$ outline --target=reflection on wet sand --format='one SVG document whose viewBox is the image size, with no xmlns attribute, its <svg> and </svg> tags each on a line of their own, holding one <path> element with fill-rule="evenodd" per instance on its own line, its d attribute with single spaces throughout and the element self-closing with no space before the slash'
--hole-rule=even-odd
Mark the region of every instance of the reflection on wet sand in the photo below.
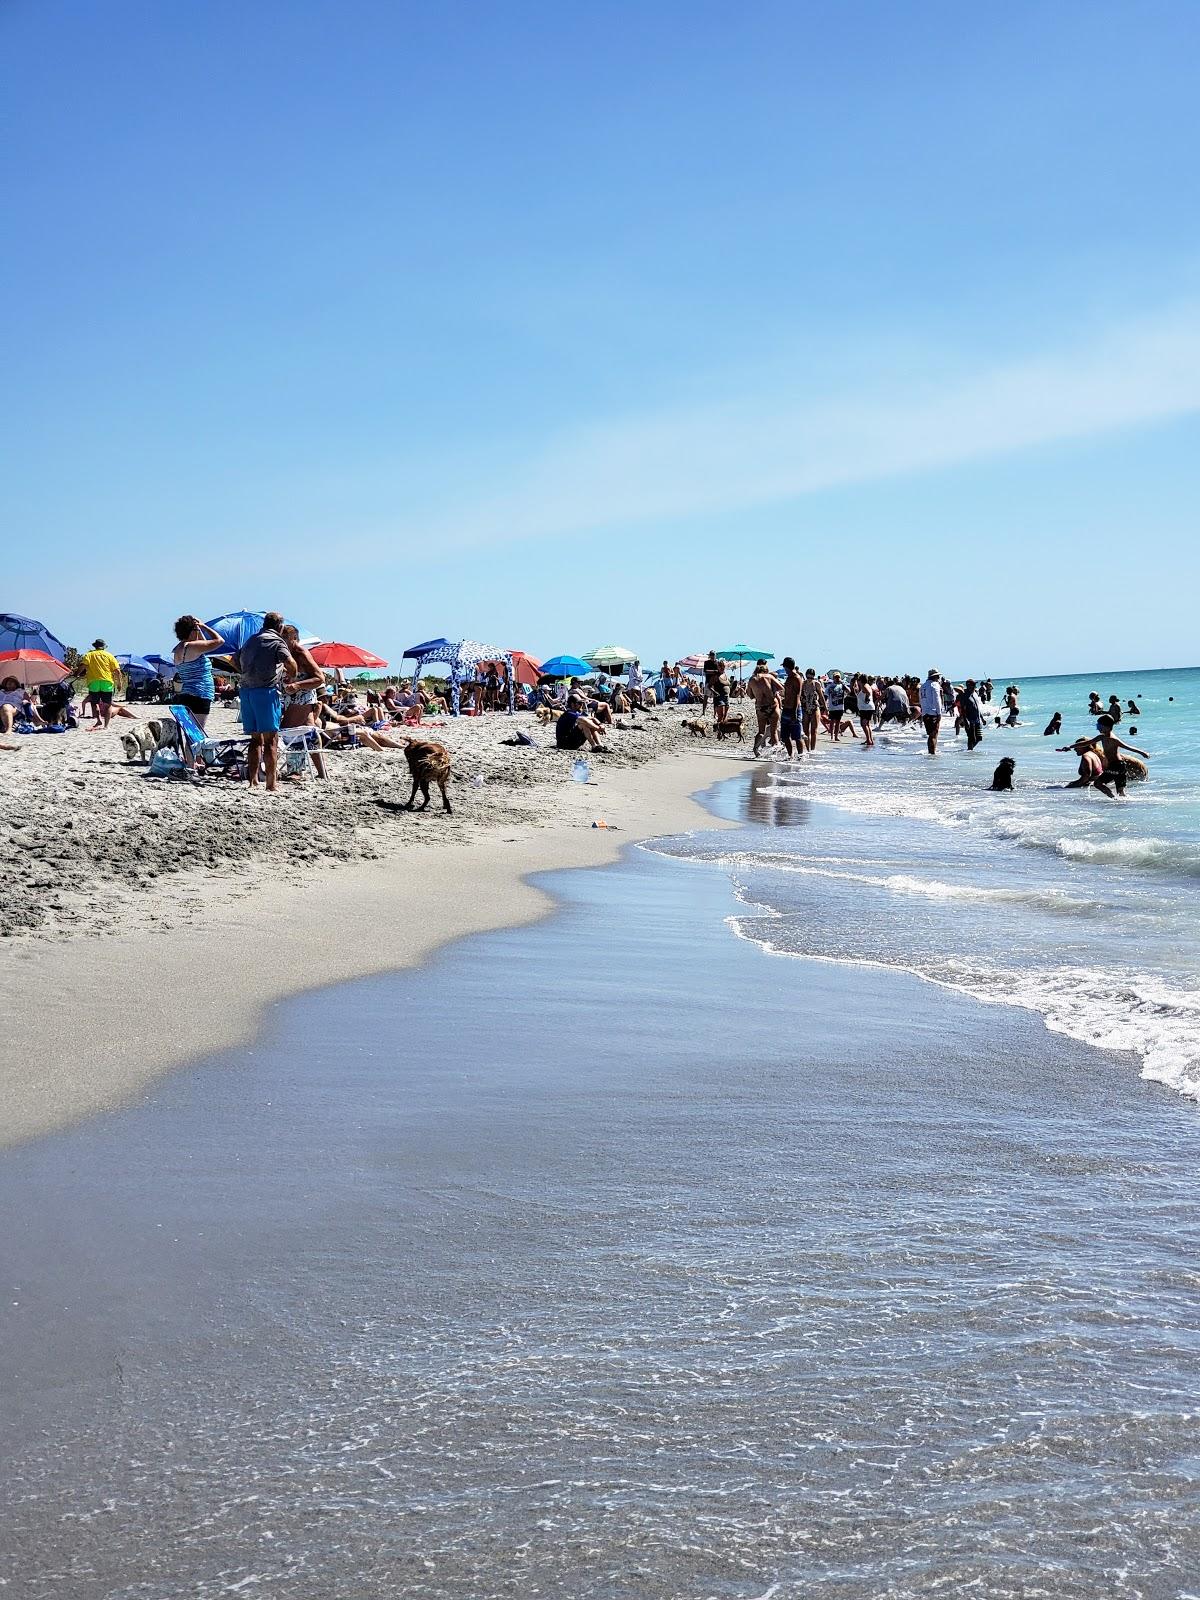
<svg viewBox="0 0 1200 1600">
<path fill-rule="evenodd" d="M 740 820 L 776 827 L 787 827 L 805 825 L 811 820 L 811 806 L 799 789 L 797 779 L 769 770 L 755 776 L 741 791 L 741 805 L 739 810 Z"/>
</svg>

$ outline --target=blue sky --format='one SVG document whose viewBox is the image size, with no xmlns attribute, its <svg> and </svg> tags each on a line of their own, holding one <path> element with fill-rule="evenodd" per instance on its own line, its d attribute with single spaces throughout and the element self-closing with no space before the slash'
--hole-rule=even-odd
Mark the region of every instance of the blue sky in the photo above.
<svg viewBox="0 0 1200 1600">
<path fill-rule="evenodd" d="M 1195 208 L 1197 5 L 884 3 L 447 5 L 11 0 L 0 9 L 5 331 L 0 512 L 10 549 L 0 607 L 36 614 L 72 642 L 101 633 L 117 648 L 160 649 L 178 612 L 277 604 L 324 637 L 348 638 L 395 658 L 410 641 L 445 632 L 550 654 L 615 639 L 656 658 L 744 639 L 821 664 L 1025 673 L 1194 663 L 1200 568 L 1200 219 Z"/>
</svg>

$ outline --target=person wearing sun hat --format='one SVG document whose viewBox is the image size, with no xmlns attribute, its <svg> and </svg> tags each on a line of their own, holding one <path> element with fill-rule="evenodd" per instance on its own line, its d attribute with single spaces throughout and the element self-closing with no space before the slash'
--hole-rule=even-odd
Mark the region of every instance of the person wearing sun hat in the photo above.
<svg viewBox="0 0 1200 1600">
<path fill-rule="evenodd" d="M 943 709 L 943 701 L 939 670 L 931 667 L 926 678 L 920 686 L 919 693 L 920 708 L 927 740 L 927 748 L 930 755 L 936 754 L 938 737 Z"/>
<path fill-rule="evenodd" d="M 93 730 L 108 727 L 111 721 L 113 697 L 117 686 L 123 682 L 123 675 L 117 659 L 107 650 L 104 638 L 96 638 L 90 650 L 81 658 L 78 673 L 86 681 L 95 719 Z"/>
</svg>

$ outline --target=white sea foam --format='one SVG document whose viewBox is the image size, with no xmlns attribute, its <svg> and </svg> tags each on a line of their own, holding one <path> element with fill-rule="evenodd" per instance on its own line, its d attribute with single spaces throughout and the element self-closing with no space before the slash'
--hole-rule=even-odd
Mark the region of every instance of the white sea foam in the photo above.
<svg viewBox="0 0 1200 1600">
<path fill-rule="evenodd" d="M 866 865 L 851 858 L 825 857 L 807 857 L 803 859 L 773 853 L 741 852 L 722 855 L 721 864 L 732 870 L 765 867 L 788 875 L 814 877 L 880 888 L 893 893 L 948 901 L 959 900 L 985 904 L 1030 906 L 1061 915 L 1092 915 L 1105 909 L 1105 902 L 1098 899 L 1079 898 L 1061 890 L 1014 887 L 999 888 L 969 883 L 952 883 L 905 873 L 883 874 L 846 870 L 843 866 Z"/>
<path fill-rule="evenodd" d="M 1100 1048 L 1135 1053 L 1142 1058 L 1142 1076 L 1200 1102 L 1200 985 L 1119 968 L 1064 965 L 1046 968 L 1013 969 L 935 956 L 924 959 L 915 953 L 885 961 L 874 955 L 792 947 L 753 924 L 764 919 L 777 923 L 790 920 L 772 907 L 755 905 L 755 915 L 729 918 L 731 930 L 776 955 L 901 970 L 987 1003 L 1016 1006 L 1038 1012 L 1048 1029 Z"/>
</svg>

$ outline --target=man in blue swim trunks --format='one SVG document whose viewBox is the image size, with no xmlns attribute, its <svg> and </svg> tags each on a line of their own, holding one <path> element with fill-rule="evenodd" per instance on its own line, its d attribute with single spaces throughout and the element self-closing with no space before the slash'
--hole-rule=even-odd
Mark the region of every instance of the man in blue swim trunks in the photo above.
<svg viewBox="0 0 1200 1600">
<path fill-rule="evenodd" d="M 275 792 L 278 736 L 282 718 L 283 704 L 281 689 L 284 682 L 296 677 L 296 664 L 281 633 L 284 624 L 282 614 L 269 612 L 265 614 L 262 631 L 246 640 L 236 656 L 241 677 L 239 694 L 243 729 L 250 736 L 247 758 L 248 781 L 251 788 L 258 787 L 260 765 L 265 765 L 267 792 Z"/>
<path fill-rule="evenodd" d="M 805 679 L 799 672 L 793 658 L 785 656 L 782 663 L 785 673 L 781 702 L 780 735 L 789 759 L 799 758 L 805 749 L 805 741 L 801 721 L 800 698 Z"/>
</svg>

